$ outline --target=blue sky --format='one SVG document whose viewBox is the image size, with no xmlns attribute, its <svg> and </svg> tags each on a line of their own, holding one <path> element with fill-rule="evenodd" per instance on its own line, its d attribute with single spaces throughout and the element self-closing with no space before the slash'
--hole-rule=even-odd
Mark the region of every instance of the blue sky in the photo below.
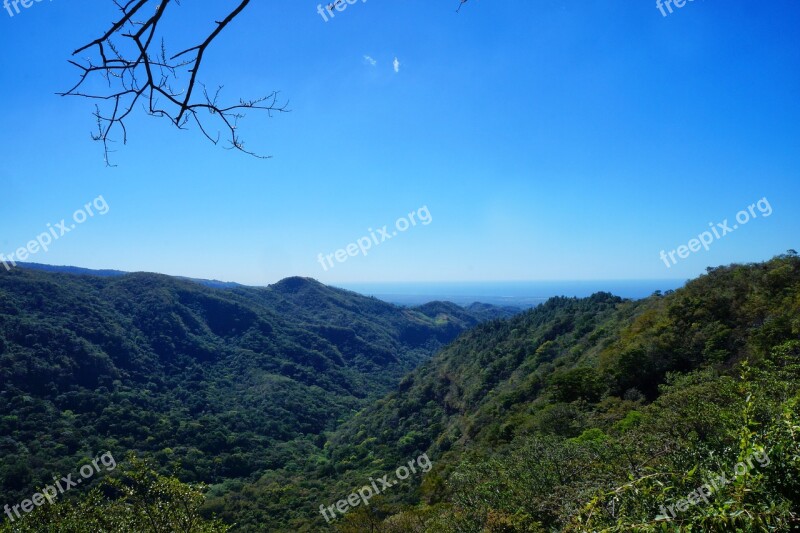
<svg viewBox="0 0 800 533">
<path fill-rule="evenodd" d="M 129 143 L 113 154 L 115 168 L 104 167 L 101 146 L 90 140 L 92 103 L 54 95 L 76 81 L 77 71 L 67 63 L 71 51 L 105 31 L 115 14 L 110 0 L 44 0 L 12 17 L 0 10 L 3 122 L 0 137 L 2 208 L 0 219 L 0 254 L 12 252 L 101 194 L 111 209 L 92 218 L 28 260 L 43 263 L 166 273 L 263 285 L 291 275 L 311 276 L 325 282 L 432 281 L 690 278 L 702 273 L 707 265 L 763 260 L 797 246 L 800 221 L 800 4 L 793 0 L 712 2 L 696 0 L 664 18 L 653 2 L 470 0 L 457 15 L 455 0 L 370 0 L 358 2 L 324 23 L 313 1 L 255 2 L 220 38 L 206 58 L 200 78 L 233 100 L 280 90 L 293 112 L 270 119 L 253 112 L 241 125 L 248 147 L 274 157 L 263 161 L 211 145 L 196 130 L 178 131 L 164 121 L 139 114 L 129 122 Z M 773 214 L 760 216 L 667 269 L 658 252 L 674 250 L 706 229 L 767 197 Z M 325 271 L 317 260 L 425 205 L 433 219 Z M 189 19 L 172 25 L 167 46 L 193 45 L 233 1 L 184 2 L 176 11 Z"/>
</svg>

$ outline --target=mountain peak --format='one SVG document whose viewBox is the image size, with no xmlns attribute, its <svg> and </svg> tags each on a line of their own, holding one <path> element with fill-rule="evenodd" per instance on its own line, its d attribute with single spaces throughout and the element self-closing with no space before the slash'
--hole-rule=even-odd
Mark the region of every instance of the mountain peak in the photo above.
<svg viewBox="0 0 800 533">
<path fill-rule="evenodd" d="M 312 278 L 296 276 L 285 278 L 270 286 L 270 287 L 281 292 L 295 293 L 305 288 L 313 287 L 318 288 L 324 286 L 320 282 Z"/>
</svg>

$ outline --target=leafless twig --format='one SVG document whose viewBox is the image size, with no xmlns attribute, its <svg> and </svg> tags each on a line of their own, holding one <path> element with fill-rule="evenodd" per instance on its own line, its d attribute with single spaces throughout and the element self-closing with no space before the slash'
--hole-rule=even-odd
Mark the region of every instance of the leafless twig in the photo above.
<svg viewBox="0 0 800 533">
<path fill-rule="evenodd" d="M 191 122 L 195 123 L 206 138 L 217 145 L 221 137 L 220 132 L 212 133 L 202 119 L 208 114 L 217 120 L 220 128 L 227 130 L 228 149 L 234 149 L 259 158 L 265 157 L 247 149 L 237 132 L 239 121 L 249 109 L 265 111 L 271 117 L 273 112 L 287 112 L 286 103 L 279 103 L 277 91 L 253 100 L 240 99 L 237 104 L 221 105 L 218 101 L 222 86 L 210 92 L 198 80 L 198 74 L 206 51 L 219 34 L 248 6 L 251 0 L 242 0 L 222 21 L 216 21 L 214 29 L 201 43 L 170 56 L 163 38 L 158 39 L 158 26 L 168 12 L 181 5 L 179 0 L 113 0 L 122 14 L 103 35 L 74 51 L 73 56 L 92 49 L 98 54 L 93 58 L 87 58 L 84 64 L 70 60 L 81 72 L 78 82 L 61 96 L 80 96 L 97 101 L 94 114 L 98 128 L 92 139 L 103 142 L 105 162 L 109 164 L 110 145 L 114 133 L 120 134 L 124 145 L 127 141 L 126 121 L 138 103 L 142 103 L 146 114 L 157 117 L 165 117 L 181 130 Z M 105 93 L 97 91 L 91 81 L 98 76 L 102 77 L 109 89 Z M 181 88 L 180 74 L 188 74 L 188 83 Z"/>
</svg>

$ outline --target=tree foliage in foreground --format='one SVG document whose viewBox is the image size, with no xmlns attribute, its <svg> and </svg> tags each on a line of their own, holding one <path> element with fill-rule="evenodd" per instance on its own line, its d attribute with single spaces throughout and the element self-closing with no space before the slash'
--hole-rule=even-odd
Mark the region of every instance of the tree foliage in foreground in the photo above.
<svg viewBox="0 0 800 533">
<path fill-rule="evenodd" d="M 204 500 L 205 485 L 185 485 L 175 478 L 159 475 L 145 462 L 130 456 L 129 463 L 121 465 L 120 475 L 106 478 L 91 491 L 77 498 L 58 501 L 51 505 L 46 504 L 12 523 L 7 520 L 0 526 L 0 533 L 175 533 L 225 533 L 230 527 L 216 520 L 209 520 L 202 517 L 198 511 Z"/>
<path fill-rule="evenodd" d="M 538 308 L 506 320 L 495 320 L 471 329 L 429 361 L 400 380 L 394 391 L 318 438 L 324 446 L 295 443 L 294 453 L 256 479 L 228 479 L 211 487 L 201 512 L 208 520 L 216 516 L 238 532 L 339 530 L 343 532 L 406 533 L 529 533 L 543 531 L 733 531 L 750 532 L 799 530 L 800 506 L 800 259 L 791 253 L 764 263 L 716 268 L 676 292 L 631 302 L 601 292 L 589 298 L 554 298 Z M 425 451 L 434 463 L 432 471 L 412 478 L 326 525 L 318 506 L 334 503 L 373 478 L 386 474 Z M 283 287 L 278 306 L 311 317 L 321 293 L 296 280 Z M 678 503 L 720 473 L 730 479 L 703 502 L 681 508 Z M 737 465 L 761 453 L 770 460 L 735 476 Z M 345 347 L 353 337 L 324 325 L 326 337 Z M 192 472 L 196 455 L 187 454 L 179 472 Z M 230 452 L 230 442 L 214 438 L 219 454 Z M 14 341 L 37 342 L 8 327 Z M 265 299 L 269 294 L 238 293 L 244 299 Z M 327 325 L 338 308 L 325 305 Z M 416 335 L 414 325 L 400 333 L 403 339 Z M 668 507 L 678 507 L 670 521 L 662 515 Z M 419 309 L 426 316 L 438 316 L 438 309 Z M 25 396 L 13 400 L 24 407 Z"/>
<path fill-rule="evenodd" d="M 338 531 L 481 533 L 675 531 L 800 531 L 800 261 L 793 253 L 759 264 L 715 268 L 677 292 L 636 302 L 621 302 L 599 295 L 583 300 L 562 299 L 506 321 L 478 326 L 402 381 L 399 390 L 345 424 L 334 453 L 362 469 L 397 450 L 405 435 L 414 434 L 413 445 L 426 450 L 436 465 L 415 491 L 348 514 L 334 526 Z M 727 479 L 703 502 L 678 505 L 706 483 L 723 474 Z M 769 460 L 735 476 L 735 472 L 756 454 Z"/>
</svg>

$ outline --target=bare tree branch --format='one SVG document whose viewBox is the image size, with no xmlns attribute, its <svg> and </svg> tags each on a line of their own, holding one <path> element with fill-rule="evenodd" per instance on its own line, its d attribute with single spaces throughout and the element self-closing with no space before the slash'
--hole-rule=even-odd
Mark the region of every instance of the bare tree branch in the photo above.
<svg viewBox="0 0 800 533">
<path fill-rule="evenodd" d="M 158 27 L 168 11 L 180 6 L 179 0 L 113 0 L 122 14 L 103 35 L 74 51 L 73 56 L 93 49 L 98 56 L 85 59 L 85 63 L 68 61 L 81 71 L 77 83 L 61 96 L 77 96 L 97 100 L 94 113 L 97 129 L 92 138 L 103 143 L 105 162 L 109 165 L 110 144 L 114 142 L 112 135 L 120 132 L 123 144 L 127 143 L 127 130 L 125 122 L 139 103 L 150 116 L 166 118 L 179 129 L 184 129 L 190 121 L 196 124 L 203 135 L 213 143 L 218 144 L 222 136 L 219 132 L 212 133 L 203 121 L 210 116 L 227 132 L 228 149 L 234 149 L 259 158 L 266 158 L 246 148 L 237 132 L 239 119 L 243 119 L 245 110 L 261 110 L 271 117 L 273 112 L 287 112 L 287 104 L 278 102 L 279 93 L 275 91 L 266 96 L 250 100 L 241 99 L 235 104 L 224 106 L 218 104 L 221 86 L 210 94 L 198 79 L 199 71 L 206 51 L 223 30 L 250 4 L 250 0 L 240 0 L 238 4 L 223 20 L 215 22 L 215 27 L 201 43 L 169 56 L 165 41 L 158 38 Z M 106 81 L 108 92 L 97 92 L 91 80 L 99 76 Z M 202 99 L 193 100 L 197 87 L 202 87 Z M 189 76 L 185 86 L 181 88 L 181 74 Z M 152 8 L 150 16 L 146 15 L 148 8 Z"/>
</svg>

